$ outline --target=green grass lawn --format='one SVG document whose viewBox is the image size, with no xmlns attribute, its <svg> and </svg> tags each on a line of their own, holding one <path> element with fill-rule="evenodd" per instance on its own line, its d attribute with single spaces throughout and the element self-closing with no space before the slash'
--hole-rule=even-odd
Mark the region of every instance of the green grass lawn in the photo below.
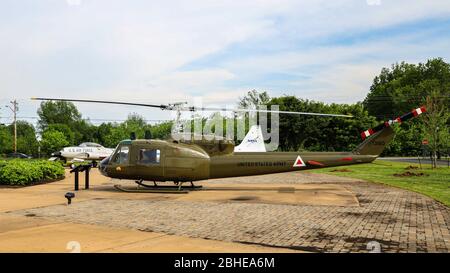
<svg viewBox="0 0 450 273">
<path fill-rule="evenodd" d="M 418 164 L 393 162 L 377 160 L 373 163 L 369 164 L 354 165 L 312 170 L 309 172 L 327 174 L 348 177 L 357 178 L 372 182 L 385 184 L 413 191 L 424 194 L 449 206 L 450 206 L 450 168 L 443 166 L 432 171 L 431 166 L 422 164 L 422 169 L 406 169 L 410 166 L 420 167 Z M 394 176 L 394 174 L 401 174 L 408 171 L 414 173 L 424 173 L 424 176 Z M 350 172 L 334 172 L 332 171 L 340 169 L 346 169 Z"/>
</svg>

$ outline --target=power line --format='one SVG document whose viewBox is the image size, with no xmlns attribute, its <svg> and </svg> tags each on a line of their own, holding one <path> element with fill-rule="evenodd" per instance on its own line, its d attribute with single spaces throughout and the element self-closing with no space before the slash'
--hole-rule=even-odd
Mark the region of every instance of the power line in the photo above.
<svg viewBox="0 0 450 273">
<path fill-rule="evenodd" d="M 92 119 L 88 118 L 84 118 L 80 120 L 91 122 L 94 125 L 98 125 L 106 123 L 122 123 L 127 121 L 127 119 L 104 119 L 96 118 Z M 144 119 L 143 121 L 150 124 L 155 124 L 174 121 L 173 120 L 167 119 Z M 17 116 L 17 120 L 32 120 L 32 123 L 36 123 L 39 119 L 39 117 L 31 116 Z M 14 124 L 14 120 L 13 122 L 8 122 L 0 123 L 1 124 L 5 125 L 9 125 Z M 10 120 L 10 117 L 0 117 L 0 120 Z"/>
</svg>

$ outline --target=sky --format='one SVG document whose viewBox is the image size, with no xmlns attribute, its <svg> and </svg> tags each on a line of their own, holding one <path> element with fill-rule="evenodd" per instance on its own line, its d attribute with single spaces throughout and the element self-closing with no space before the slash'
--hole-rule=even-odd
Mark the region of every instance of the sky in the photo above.
<svg viewBox="0 0 450 273">
<path fill-rule="evenodd" d="M 87 99 L 101 99 L 160 104 L 184 101 L 211 106 L 234 106 L 240 97 L 250 90 L 267 91 L 271 96 L 290 95 L 331 103 L 353 103 L 364 99 L 375 76 L 385 67 L 390 67 L 392 63 L 404 61 L 412 63 L 425 62 L 430 58 L 441 57 L 448 62 L 450 58 L 450 0 L 421 1 L 385 0 L 312 1 L 290 0 L 224 1 L 66 0 L 0 0 L 0 122 L 8 124 L 12 119 L 11 111 L 4 106 L 15 98 L 19 103 L 19 118 L 35 123 L 39 102 L 31 101 L 29 97 L 53 97 Z M 172 119 L 174 114 L 156 109 L 78 103 L 77 106 L 84 118 L 90 118 L 95 125 L 105 120 L 124 120 L 130 112 L 135 112 L 150 120 Z"/>
</svg>

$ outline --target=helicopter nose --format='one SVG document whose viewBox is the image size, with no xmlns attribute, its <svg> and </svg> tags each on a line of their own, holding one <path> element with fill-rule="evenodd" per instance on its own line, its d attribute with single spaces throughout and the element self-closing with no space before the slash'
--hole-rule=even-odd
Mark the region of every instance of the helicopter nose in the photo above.
<svg viewBox="0 0 450 273">
<path fill-rule="evenodd" d="M 109 163 L 110 159 L 110 156 L 109 156 L 105 158 L 100 162 L 100 163 L 98 167 L 98 168 L 102 175 L 107 176 L 108 176 L 107 171 L 106 173 L 106 168 Z"/>
</svg>

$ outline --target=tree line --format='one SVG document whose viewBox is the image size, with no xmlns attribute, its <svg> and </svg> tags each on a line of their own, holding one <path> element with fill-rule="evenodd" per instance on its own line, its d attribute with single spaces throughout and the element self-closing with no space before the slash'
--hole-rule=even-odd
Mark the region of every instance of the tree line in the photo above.
<svg viewBox="0 0 450 273">
<path fill-rule="evenodd" d="M 420 64 L 396 63 L 389 68 L 383 68 L 380 74 L 375 77 L 364 101 L 351 104 L 328 104 L 286 95 L 272 98 L 265 92 L 251 91 L 239 99 L 238 104 L 243 107 L 256 107 L 262 104 L 269 106 L 278 104 L 280 110 L 289 111 L 349 114 L 355 117 L 351 119 L 310 116 L 279 115 L 280 144 L 278 149 L 282 151 L 349 151 L 361 142 L 360 132 L 377 125 L 381 122 L 391 119 L 425 104 L 428 114 L 395 127 L 396 135 L 394 139 L 384 152 L 384 155 L 415 156 L 422 152 L 422 141 L 427 140 L 432 151 L 448 152 L 450 137 L 449 127 L 450 123 L 449 107 L 450 87 L 450 64 L 439 57 Z M 19 152 L 35 156 L 41 155 L 47 156 L 65 146 L 77 145 L 83 142 L 96 142 L 106 147 L 115 147 L 119 141 L 129 138 L 132 131 L 139 138 L 143 138 L 146 131 L 150 131 L 154 138 L 164 139 L 170 136 L 172 125 L 171 121 L 153 125 L 147 124 L 143 117 L 135 113 L 128 115 L 126 121 L 103 123 L 97 126 L 84 118 L 72 102 L 42 102 L 37 112 L 39 118 L 37 128 L 25 121 L 17 121 L 17 148 Z M 0 125 L 0 154 L 10 153 L 13 148 L 13 125 Z M 38 141 L 37 132 L 41 137 Z"/>
</svg>

